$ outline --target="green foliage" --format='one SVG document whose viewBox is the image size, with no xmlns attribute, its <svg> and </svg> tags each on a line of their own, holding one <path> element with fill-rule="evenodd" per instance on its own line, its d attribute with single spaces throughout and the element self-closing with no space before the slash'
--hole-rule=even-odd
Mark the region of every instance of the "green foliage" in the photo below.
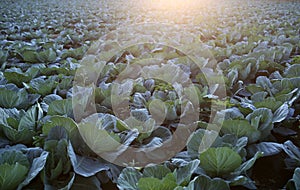
<svg viewBox="0 0 300 190">
<path fill-rule="evenodd" d="M 219 190 L 244 187 L 250 189 L 260 189 L 264 184 L 250 172 L 256 160 L 263 156 L 272 156 L 284 152 L 286 168 L 294 170 L 294 174 L 284 187 L 275 188 L 299 189 L 300 150 L 297 143 L 299 120 L 300 74 L 299 2 L 245 2 L 231 0 L 211 2 L 204 6 L 196 2 L 190 7 L 173 10 L 173 4 L 168 7 L 145 6 L 131 1 L 58 1 L 31 1 L 27 0 L 10 2 L 3 0 L 1 4 L 0 41 L 0 189 L 62 189 L 102 189 L 103 183 L 112 182 L 120 189 L 139 190 L 162 189 L 186 190 L 213 189 Z M 123 157 L 128 148 L 136 148 L 143 158 L 173 154 L 171 158 L 160 164 L 150 164 L 142 168 L 138 167 L 132 168 L 128 160 L 123 160 L 125 168 L 113 164 L 116 158 Z M 173 152 L 174 144 L 167 144 L 175 139 L 181 142 L 181 152 Z M 186 133 L 174 134 L 182 129 L 188 129 L 190 139 L 182 139 Z M 104 160 L 98 155 L 114 152 L 110 160 Z M 167 151 L 159 152 L 164 145 L 169 146 Z M 132 40 L 145 43 L 126 44 Z M 121 21 L 129 27 L 118 27 Z M 147 21 L 147 26 L 135 24 Z M 171 23 L 173 27 L 156 23 Z M 283 143 L 277 139 L 287 139 Z"/>
<path fill-rule="evenodd" d="M 214 176 L 219 176 L 219 177 L 225 174 L 232 172 L 240 166 L 242 162 L 242 159 L 238 153 L 227 147 L 221 147 L 217 148 L 210 148 L 204 152 L 200 154 L 200 158 L 201 166 L 209 176 L 216 177 Z"/>
<path fill-rule="evenodd" d="M 46 160 L 48 153 L 40 149 L 33 149 L 20 146 L 17 145 L 12 147 L 2 148 L 0 150 L 1 153 L 0 158 L 0 166 L 1 170 L 0 175 L 0 188 L 3 189 L 18 189 L 18 190 L 27 185 L 34 179 L 45 166 Z"/>
</svg>

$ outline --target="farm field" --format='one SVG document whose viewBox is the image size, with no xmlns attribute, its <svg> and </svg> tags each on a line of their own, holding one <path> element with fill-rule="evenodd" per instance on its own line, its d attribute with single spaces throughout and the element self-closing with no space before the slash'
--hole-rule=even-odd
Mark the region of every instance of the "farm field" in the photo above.
<svg viewBox="0 0 300 190">
<path fill-rule="evenodd" d="M 117 0 L 70 0 L 66 1 L 50 0 L 0 0 L 0 190 L 40 189 L 139 190 L 226 190 L 255 189 L 270 190 L 277 189 L 300 190 L 300 1 L 276 0 Z"/>
</svg>

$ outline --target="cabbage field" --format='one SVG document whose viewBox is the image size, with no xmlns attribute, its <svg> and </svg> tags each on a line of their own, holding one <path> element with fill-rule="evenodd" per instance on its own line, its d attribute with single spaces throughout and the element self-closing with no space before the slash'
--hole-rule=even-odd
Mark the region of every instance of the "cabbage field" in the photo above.
<svg viewBox="0 0 300 190">
<path fill-rule="evenodd" d="M 61 189 L 120 190 L 229 190 L 255 189 L 270 190 L 277 189 L 300 190 L 300 1 L 291 0 L 81 0 L 0 0 L 0 190 L 40 189 L 51 190 Z"/>
</svg>

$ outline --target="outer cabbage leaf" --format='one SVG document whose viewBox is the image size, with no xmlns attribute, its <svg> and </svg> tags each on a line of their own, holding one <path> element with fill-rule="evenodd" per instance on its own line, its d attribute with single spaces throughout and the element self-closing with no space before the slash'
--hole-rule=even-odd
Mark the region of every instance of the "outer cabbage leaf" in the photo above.
<svg viewBox="0 0 300 190">
<path fill-rule="evenodd" d="M 29 154 L 28 152 L 34 152 L 31 154 L 35 154 L 32 159 L 32 161 L 31 166 L 26 178 L 25 178 L 23 182 L 18 185 L 18 190 L 20 190 L 25 186 L 29 184 L 40 172 L 44 169 L 47 159 L 49 153 L 45 151 L 39 150 L 35 150 L 31 151 L 30 148 L 27 152 L 27 154 Z M 39 153 L 40 152 L 42 153 Z"/>
<path fill-rule="evenodd" d="M 300 188 L 300 168 L 296 168 L 293 175 L 292 179 L 289 180 L 286 186 L 287 189 L 290 190 L 299 190 Z"/>
<path fill-rule="evenodd" d="M 49 79 L 44 79 L 44 77 L 39 77 L 32 80 L 30 82 L 28 86 L 29 86 L 29 92 L 32 93 L 36 93 L 41 95 L 44 96 L 52 93 L 53 89 L 55 89 L 57 84 L 55 75 L 52 77 L 47 78 Z"/>
<path fill-rule="evenodd" d="M 6 116 L 5 120 L 6 120 L 2 125 L 2 129 L 4 133 L 8 139 L 15 143 L 17 143 L 21 142 L 26 144 L 32 142 L 32 137 L 35 135 L 36 131 L 37 122 L 43 115 L 42 111 L 39 105 L 40 104 L 37 104 L 29 109 L 25 114 L 23 110 L 23 114 L 19 114 L 19 118 L 15 118 L 7 116 Z"/>
<path fill-rule="evenodd" d="M 187 163 L 186 165 L 180 167 L 173 172 L 174 175 L 176 179 L 176 183 L 179 185 L 181 185 L 190 181 L 192 175 L 198 167 L 200 161 L 196 159 L 192 161 Z"/>
<path fill-rule="evenodd" d="M 6 108 L 22 108 L 22 104 L 28 104 L 28 94 L 25 89 L 15 90 L 3 88 L 0 88 L 0 106 Z"/>
<path fill-rule="evenodd" d="M 223 123 L 223 125 L 221 131 L 226 134 L 233 134 L 240 138 L 241 137 L 245 136 L 249 138 L 248 139 L 250 143 L 259 140 L 261 133 L 260 131 L 251 126 L 248 120 L 225 120 Z"/>
<path fill-rule="evenodd" d="M 108 114 L 98 114 L 96 113 L 84 119 L 78 124 L 78 128 L 81 135 L 83 139 L 87 144 L 95 153 L 99 154 L 112 151 L 115 151 L 114 156 L 116 157 L 124 151 L 126 150 L 128 145 L 136 138 L 138 134 L 137 130 L 131 130 L 127 135 L 121 136 L 121 133 L 115 133 L 117 128 L 117 120 L 118 120 L 115 116 Z M 114 157 L 110 159 L 115 159 Z"/>
<path fill-rule="evenodd" d="M 230 190 L 230 188 L 228 184 L 223 180 L 219 178 L 217 178 L 211 179 L 210 177 L 206 176 L 202 175 L 204 176 L 199 176 L 192 180 L 189 184 L 185 189 L 186 190 L 198 190 L 202 189 L 209 190 Z"/>
<path fill-rule="evenodd" d="M 6 163 L 0 165 L 0 189 L 13 190 L 17 188 L 18 184 L 22 182 L 26 177 L 26 175 L 28 172 L 28 167 L 25 166 L 18 163 L 18 162 L 16 163 L 11 165 Z"/>
<path fill-rule="evenodd" d="M 67 116 L 73 118 L 72 100 L 73 99 L 64 99 L 62 100 L 56 100 L 50 103 L 49 106 L 48 111 L 48 115 L 56 115 Z"/>
<path fill-rule="evenodd" d="M 26 177 L 27 172 L 28 174 L 30 164 L 28 159 L 27 159 L 26 155 L 19 151 L 11 150 L 9 150 L 2 153 L 1 152 L 0 159 L 0 188 L 3 189 L 16 189 L 16 188 L 20 182 L 21 183 Z"/>
<path fill-rule="evenodd" d="M 142 176 L 142 174 L 134 168 L 128 167 L 123 170 L 118 179 L 118 181 L 117 185 L 120 190 L 135 190 L 137 189 L 137 185 L 139 180 Z"/>
<path fill-rule="evenodd" d="M 20 87 L 24 81 L 25 83 L 29 82 L 32 79 L 38 74 L 39 70 L 39 68 L 35 67 L 31 67 L 25 72 L 24 72 L 19 68 L 14 68 L 6 69 L 4 73 L 4 76 L 8 82 L 9 83 L 13 83 Z"/>
<path fill-rule="evenodd" d="M 49 132 L 53 127 L 58 126 L 64 127 L 68 133 L 69 137 L 71 138 L 76 135 L 77 127 L 77 123 L 76 125 L 75 121 L 68 117 L 60 116 L 53 116 L 43 125 L 42 130 L 44 135 L 48 135 Z"/>
<path fill-rule="evenodd" d="M 84 177 L 90 177 L 101 171 L 105 170 L 109 170 L 109 168 L 106 164 L 99 161 L 98 159 L 94 158 L 90 158 L 86 156 L 82 156 L 75 154 L 75 153 L 72 146 L 70 142 L 69 141 L 68 150 L 68 154 L 74 170 L 75 172 L 76 173 Z"/>
<path fill-rule="evenodd" d="M 249 145 L 247 148 L 247 153 L 248 151 L 249 156 L 253 156 L 254 155 L 258 152 L 262 152 L 263 154 L 263 156 L 270 156 L 275 155 L 279 153 L 283 150 L 283 145 L 278 143 L 270 142 L 261 142 L 261 143 Z"/>
<path fill-rule="evenodd" d="M 149 177 L 144 177 L 139 179 L 138 184 L 138 189 L 143 190 L 172 190 L 178 186 L 176 183 L 176 181 L 172 173 L 169 173 L 161 180 L 157 178 Z"/>
<path fill-rule="evenodd" d="M 171 173 L 171 170 L 167 167 L 164 165 L 154 165 L 152 166 L 148 166 L 144 168 L 143 173 L 143 177 L 151 177 L 159 179 L 163 179 L 168 173 Z"/>
<path fill-rule="evenodd" d="M 211 147 L 216 147 L 217 145 L 221 143 L 221 139 L 218 134 L 218 133 L 214 131 L 210 131 L 202 129 L 200 129 L 198 130 L 192 134 L 187 144 L 187 148 L 188 152 L 192 159 L 193 158 L 198 158 L 200 152 L 203 151 L 205 148 L 210 147 L 209 145 L 213 146 Z M 202 149 L 203 147 L 204 149 Z"/>
<path fill-rule="evenodd" d="M 289 67 L 288 68 L 285 72 L 284 75 L 288 78 L 299 77 L 300 75 L 300 64 L 294 64 Z"/>
<path fill-rule="evenodd" d="M 267 108 L 260 108 L 253 111 L 253 112 L 248 115 L 247 115 L 246 119 L 252 124 L 250 125 L 257 129 L 261 132 L 261 138 L 264 138 L 268 136 L 273 128 L 273 122 L 272 124 L 273 119 L 273 115 L 271 110 Z"/>
<path fill-rule="evenodd" d="M 276 122 L 280 122 L 287 118 L 287 117 L 289 113 L 289 107 L 287 103 L 285 103 L 277 109 L 274 113 L 273 120 L 272 122 L 274 123 Z"/>
<path fill-rule="evenodd" d="M 242 159 L 238 153 L 227 147 L 220 147 L 216 148 L 210 148 L 204 152 L 200 154 L 200 167 L 204 169 L 207 174 L 213 177 L 218 176 L 228 175 L 229 174 L 239 167 L 242 163 Z"/>
</svg>

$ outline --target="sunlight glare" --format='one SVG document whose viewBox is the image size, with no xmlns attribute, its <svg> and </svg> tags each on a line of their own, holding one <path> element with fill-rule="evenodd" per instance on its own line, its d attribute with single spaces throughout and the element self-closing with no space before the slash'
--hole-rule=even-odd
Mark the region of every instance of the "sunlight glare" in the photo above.
<svg viewBox="0 0 300 190">
<path fill-rule="evenodd" d="M 208 1 L 200 0 L 150 0 L 146 2 L 148 2 L 148 7 L 149 5 L 152 9 L 169 10 L 187 9 L 192 9 L 199 5 L 200 4 L 202 4 Z"/>
</svg>

